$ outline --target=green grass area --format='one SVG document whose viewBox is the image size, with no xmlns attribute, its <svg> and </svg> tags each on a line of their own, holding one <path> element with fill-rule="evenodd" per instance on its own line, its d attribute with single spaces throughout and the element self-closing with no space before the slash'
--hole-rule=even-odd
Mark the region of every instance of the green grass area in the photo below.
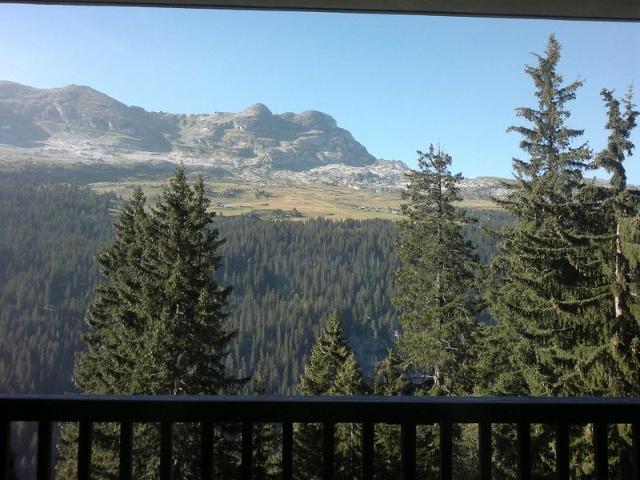
<svg viewBox="0 0 640 480">
<path fill-rule="evenodd" d="M 283 184 L 265 185 L 249 182 L 224 179 L 224 180 L 206 182 L 207 193 L 217 214 L 225 216 L 235 216 L 245 214 L 255 214 L 271 218 L 282 218 L 297 219 L 310 218 L 359 219 L 400 219 L 400 207 L 403 202 L 399 192 L 360 190 L 345 187 L 322 185 Z M 131 194 L 136 185 L 141 185 L 152 203 L 161 191 L 163 182 L 158 180 L 136 180 L 131 181 L 99 182 L 90 185 L 97 192 L 113 191 L 125 198 Z M 495 204 L 487 200 L 463 200 L 462 205 L 469 208 L 495 208 Z"/>
</svg>

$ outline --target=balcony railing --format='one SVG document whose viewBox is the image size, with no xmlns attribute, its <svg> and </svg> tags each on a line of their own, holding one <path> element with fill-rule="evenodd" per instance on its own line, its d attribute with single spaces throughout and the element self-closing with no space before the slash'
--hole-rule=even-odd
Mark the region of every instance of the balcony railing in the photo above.
<svg viewBox="0 0 640 480">
<path fill-rule="evenodd" d="M 614 424 L 632 424 L 632 456 L 635 463 L 635 478 L 640 480 L 640 399 L 586 398 L 506 398 L 461 397 L 453 398 L 378 397 L 221 397 L 171 396 L 140 397 L 112 396 L 3 396 L 0 401 L 0 480 L 8 479 L 7 467 L 12 421 L 38 422 L 37 479 L 51 479 L 52 439 L 52 423 L 57 422 L 79 422 L 78 479 L 90 479 L 92 427 L 93 422 L 120 422 L 120 480 L 132 479 L 132 424 L 141 422 L 160 422 L 160 480 L 169 480 L 171 476 L 172 442 L 172 424 L 184 422 L 200 424 L 202 436 L 201 465 L 202 479 L 213 479 L 213 423 L 242 423 L 241 478 L 249 480 L 252 474 L 253 425 L 260 423 L 282 423 L 282 478 L 292 479 L 293 423 L 323 423 L 323 479 L 332 479 L 334 469 L 334 425 L 338 423 L 362 423 L 362 478 L 366 480 L 374 478 L 374 424 L 381 423 L 401 425 L 402 479 L 416 479 L 416 426 L 438 424 L 440 439 L 440 479 L 452 479 L 453 448 L 452 429 L 453 424 L 474 423 L 479 425 L 479 470 L 482 480 L 492 477 L 492 423 L 517 424 L 517 434 L 519 479 L 531 479 L 531 424 L 554 424 L 556 428 L 556 469 L 560 479 L 569 479 L 569 424 L 593 424 L 593 449 L 596 479 L 608 479 L 608 459 L 607 426 Z"/>
</svg>

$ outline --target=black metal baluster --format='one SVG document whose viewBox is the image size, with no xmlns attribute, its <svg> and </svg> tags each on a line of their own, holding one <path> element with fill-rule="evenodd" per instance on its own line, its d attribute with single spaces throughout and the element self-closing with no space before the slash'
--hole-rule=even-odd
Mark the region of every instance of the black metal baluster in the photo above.
<svg viewBox="0 0 640 480">
<path fill-rule="evenodd" d="M 640 424 L 632 424 L 632 453 L 634 473 L 634 480 L 640 480 Z"/>
<path fill-rule="evenodd" d="M 213 480 L 213 426 L 212 422 L 204 420 L 201 424 L 201 480 Z"/>
<path fill-rule="evenodd" d="M 163 421 L 161 424 L 161 434 L 160 457 L 160 480 L 171 480 L 172 474 L 172 458 L 173 454 L 172 441 L 172 423 L 168 421 Z"/>
<path fill-rule="evenodd" d="M 608 480 L 608 453 L 607 430 L 607 425 L 604 423 L 595 423 L 593 426 L 593 441 L 595 468 L 596 480 Z"/>
<path fill-rule="evenodd" d="M 481 480 L 491 480 L 492 476 L 492 443 L 491 432 L 492 428 L 490 423 L 483 422 L 479 424 L 479 443 L 480 465 L 480 476 Z"/>
<path fill-rule="evenodd" d="M 531 480 L 531 440 L 530 425 L 527 423 L 517 423 L 518 452 L 519 472 L 519 480 Z"/>
<path fill-rule="evenodd" d="M 440 480 L 451 480 L 452 478 L 453 459 L 452 428 L 452 424 L 448 422 L 443 422 L 439 424 L 440 434 Z"/>
<path fill-rule="evenodd" d="M 11 424 L 9 420 L 2 418 L 0 421 L 0 480 L 9 480 L 9 466 L 10 446 L 11 428 Z"/>
<path fill-rule="evenodd" d="M 283 480 L 291 480 L 293 476 L 293 427 L 291 422 L 284 422 L 282 426 L 282 476 Z"/>
<path fill-rule="evenodd" d="M 133 427 L 131 421 L 123 421 L 120 425 L 120 442 L 119 465 L 119 480 L 132 480 L 132 457 L 133 435 Z"/>
<path fill-rule="evenodd" d="M 78 480 L 89 480 L 90 476 L 92 447 L 92 423 L 83 419 L 79 425 L 78 455 L 77 462 L 77 476 Z"/>
<path fill-rule="evenodd" d="M 325 423 L 323 427 L 323 480 L 331 480 L 333 479 L 335 447 L 334 444 L 334 432 L 335 428 L 333 423 Z"/>
<path fill-rule="evenodd" d="M 362 480 L 373 480 L 374 447 L 374 424 L 368 422 L 363 424 L 362 439 Z"/>
<path fill-rule="evenodd" d="M 38 436 L 37 459 L 37 480 L 51 480 L 51 458 L 52 436 L 52 423 L 49 421 L 40 421 L 38 424 Z"/>
<path fill-rule="evenodd" d="M 569 439 L 568 426 L 565 422 L 557 425 L 556 438 L 556 460 L 557 476 L 559 480 L 569 480 Z"/>
<path fill-rule="evenodd" d="M 252 460 L 253 438 L 253 424 L 249 422 L 242 423 L 242 439 L 241 462 L 241 478 L 244 480 L 250 480 L 252 475 Z"/>
<path fill-rule="evenodd" d="M 403 424 L 401 427 L 401 444 L 402 466 L 402 476 L 403 480 L 415 480 L 416 476 L 416 424 Z"/>
</svg>

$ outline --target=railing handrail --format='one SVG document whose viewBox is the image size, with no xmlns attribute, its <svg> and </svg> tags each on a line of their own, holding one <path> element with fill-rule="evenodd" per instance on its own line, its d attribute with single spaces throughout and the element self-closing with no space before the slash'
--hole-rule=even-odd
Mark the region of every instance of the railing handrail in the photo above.
<svg viewBox="0 0 640 480">
<path fill-rule="evenodd" d="M 160 421 L 183 422 L 213 421 L 228 422 L 306 422 L 403 423 L 428 424 L 441 422 L 462 423 L 519 423 L 640 423 L 640 398 L 587 397 L 453 397 L 309 396 L 180 396 L 164 395 L 154 396 L 90 395 L 75 394 L 71 395 L 0 395 L 0 416 L 9 421 L 36 421 L 44 419 L 51 421 L 118 421 L 151 422 Z"/>
<path fill-rule="evenodd" d="M 242 424 L 240 473 L 243 480 L 252 480 L 252 446 L 255 423 L 282 423 L 282 479 L 293 480 L 293 423 L 322 423 L 323 479 L 333 480 L 336 423 L 362 423 L 362 479 L 374 479 L 374 423 L 393 423 L 402 425 L 400 439 L 403 480 L 416 480 L 416 424 L 439 424 L 440 450 L 440 479 L 453 480 L 452 456 L 453 450 L 452 423 L 478 423 L 479 472 L 481 480 L 492 479 L 492 423 L 517 423 L 518 472 L 521 479 L 531 479 L 531 423 L 556 424 L 556 468 L 559 480 L 570 479 L 569 424 L 593 424 L 593 445 L 595 476 L 598 480 L 608 480 L 608 452 L 607 425 L 619 423 L 632 424 L 632 451 L 636 477 L 640 479 L 640 398 L 456 397 L 411 397 L 343 396 L 339 397 L 217 396 L 125 396 L 75 395 L 0 395 L 0 480 L 7 479 L 11 423 L 18 421 L 38 421 L 37 479 L 50 479 L 52 470 L 52 425 L 56 422 L 79 422 L 77 480 L 89 480 L 91 469 L 92 431 L 94 422 L 119 422 L 120 428 L 119 479 L 132 480 L 132 423 L 160 421 L 160 480 L 172 480 L 172 424 L 179 422 L 199 423 L 201 430 L 201 479 L 213 480 L 212 458 L 214 422 Z"/>
</svg>

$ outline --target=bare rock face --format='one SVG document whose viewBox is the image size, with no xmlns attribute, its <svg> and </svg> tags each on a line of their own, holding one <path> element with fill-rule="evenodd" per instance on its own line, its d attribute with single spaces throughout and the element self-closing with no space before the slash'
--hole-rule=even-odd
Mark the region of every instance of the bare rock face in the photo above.
<svg viewBox="0 0 640 480">
<path fill-rule="evenodd" d="M 175 114 L 146 111 L 140 107 L 128 106 L 90 87 L 73 85 L 54 89 L 39 89 L 12 82 L 0 81 L 0 164 L 27 160 L 53 166 L 64 163 L 112 165 L 116 166 L 136 164 L 140 166 L 179 162 L 248 180 L 303 183 L 346 186 L 354 189 L 397 190 L 405 187 L 409 168 L 401 161 L 376 159 L 347 130 L 340 128 L 333 116 L 317 111 L 275 114 L 260 102 L 239 113 L 219 112 L 203 114 Z M 479 177 L 474 179 L 463 179 L 460 188 L 464 198 L 479 199 L 505 198 L 511 189 L 513 181 L 491 177 Z"/>
<path fill-rule="evenodd" d="M 0 142 L 20 146 L 31 143 L 40 143 L 59 134 L 82 141 L 88 139 L 96 145 L 157 152 L 171 151 L 171 145 L 167 137 L 172 133 L 172 127 L 156 114 L 150 113 L 138 107 L 130 107 L 88 87 L 71 85 L 67 87 L 47 90 L 36 89 L 11 82 L 0 82 L 0 130 L 5 134 L 0 137 Z M 24 125 L 33 125 L 34 128 L 25 130 Z M 12 138 L 20 138 L 12 144 Z"/>
<path fill-rule="evenodd" d="M 329 115 L 315 111 L 274 115 L 265 105 L 258 103 L 239 113 L 218 112 L 210 114 L 172 114 L 148 112 L 138 107 L 128 106 L 88 87 L 74 85 L 56 89 L 42 90 L 10 82 L 0 82 L 0 143 L 18 147 L 49 147 L 74 149 L 74 144 L 95 155 L 108 152 L 135 158 L 151 153 L 166 153 L 169 161 L 178 157 L 183 160 L 268 171 L 286 170 L 297 172 L 332 164 L 361 167 L 374 164 L 377 160 Z"/>
<path fill-rule="evenodd" d="M 257 104 L 239 113 L 217 112 L 213 114 L 199 115 L 183 115 L 179 117 L 181 147 L 186 148 L 202 146 L 212 155 L 223 161 L 236 157 L 249 160 L 249 164 L 262 166 L 275 170 L 303 171 L 329 164 L 338 163 L 353 166 L 372 165 L 377 160 L 345 130 L 338 127 L 336 122 L 331 116 L 315 111 L 304 112 L 300 114 L 288 113 L 274 115 L 264 104 Z"/>
<path fill-rule="evenodd" d="M 498 199 L 504 200 L 513 192 L 516 187 L 516 182 L 512 179 L 507 179 L 496 177 L 478 177 L 474 178 L 463 178 L 460 184 L 460 190 L 464 198 L 471 199 L 481 199 L 485 200 Z"/>
</svg>

